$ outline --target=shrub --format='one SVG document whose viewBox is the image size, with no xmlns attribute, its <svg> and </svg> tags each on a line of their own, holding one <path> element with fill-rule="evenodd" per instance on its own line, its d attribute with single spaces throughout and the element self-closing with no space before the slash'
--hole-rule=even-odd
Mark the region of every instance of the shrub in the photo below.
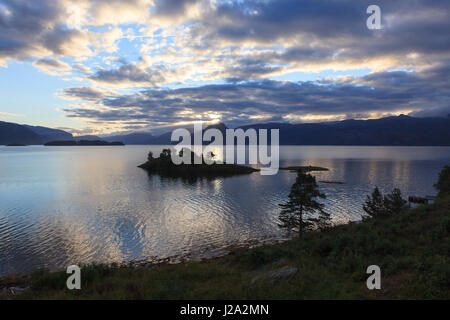
<svg viewBox="0 0 450 320">
<path fill-rule="evenodd" d="M 439 175 L 439 177 L 438 182 L 434 185 L 437 190 L 439 191 L 438 195 L 439 197 L 443 197 L 445 195 L 450 194 L 450 166 L 446 165 L 442 170 Z"/>
<path fill-rule="evenodd" d="M 367 200 L 363 206 L 363 210 L 371 217 L 385 217 L 398 212 L 405 208 L 406 201 L 402 197 L 401 192 L 397 187 L 389 194 L 384 196 L 379 190 L 376 186 L 374 190 L 371 195 L 372 196 L 367 196 Z"/>
<path fill-rule="evenodd" d="M 386 213 L 389 214 L 395 213 L 400 211 L 404 208 L 407 201 L 402 198 L 401 191 L 397 188 L 395 188 L 392 192 L 392 193 L 385 196 L 384 199 L 384 204 Z"/>
</svg>

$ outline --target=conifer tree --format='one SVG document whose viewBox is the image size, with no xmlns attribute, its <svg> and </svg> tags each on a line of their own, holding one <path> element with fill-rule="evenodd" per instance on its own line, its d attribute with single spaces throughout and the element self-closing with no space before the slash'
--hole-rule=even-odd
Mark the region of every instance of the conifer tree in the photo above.
<svg viewBox="0 0 450 320">
<path fill-rule="evenodd" d="M 282 210 L 279 216 L 279 227 L 296 231 L 300 235 L 304 232 L 311 229 L 318 228 L 322 229 L 328 227 L 330 220 L 330 216 L 323 209 L 324 205 L 316 201 L 315 198 L 325 198 L 325 195 L 320 192 L 315 178 L 311 175 L 298 170 L 296 181 L 291 188 L 288 201 L 280 206 Z"/>
</svg>

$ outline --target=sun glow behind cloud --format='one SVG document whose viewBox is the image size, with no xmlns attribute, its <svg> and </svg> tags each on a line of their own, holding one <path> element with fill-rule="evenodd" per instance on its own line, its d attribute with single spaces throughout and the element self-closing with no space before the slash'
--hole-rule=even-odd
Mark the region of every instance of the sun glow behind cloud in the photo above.
<svg viewBox="0 0 450 320">
<path fill-rule="evenodd" d="M 99 0 L 18 1 L 5 0 L 0 6 L 0 66 L 6 67 L 17 61 L 28 64 L 41 72 L 60 79 L 60 90 L 46 93 L 58 101 L 54 118 L 63 116 L 81 127 L 73 131 L 89 130 L 96 133 L 176 125 L 200 120 L 214 122 L 224 121 L 231 126 L 264 121 L 287 121 L 292 122 L 331 121 L 350 118 L 365 119 L 395 114 L 446 115 L 449 111 L 448 77 L 444 76 L 449 68 L 449 22 L 446 18 L 450 5 L 444 1 L 417 1 L 413 4 L 407 1 L 379 1 L 383 14 L 383 30 L 369 31 L 365 25 L 368 2 L 290 0 L 264 1 L 152 0 L 113 1 Z M 3 113 L 16 113 L 12 106 L 8 108 Z"/>
</svg>

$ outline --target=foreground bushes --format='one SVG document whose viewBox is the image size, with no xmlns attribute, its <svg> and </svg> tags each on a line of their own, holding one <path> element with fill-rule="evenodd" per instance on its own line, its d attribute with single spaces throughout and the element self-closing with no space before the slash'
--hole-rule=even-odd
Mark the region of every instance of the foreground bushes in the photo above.
<svg viewBox="0 0 450 320">
<path fill-rule="evenodd" d="M 401 191 L 396 187 L 390 194 L 384 195 L 379 191 L 377 186 L 372 193 L 371 196 L 367 196 L 367 200 L 363 206 L 363 210 L 369 215 L 365 219 L 369 218 L 378 217 L 385 217 L 399 212 L 405 208 L 407 201 L 402 198 Z"/>
</svg>

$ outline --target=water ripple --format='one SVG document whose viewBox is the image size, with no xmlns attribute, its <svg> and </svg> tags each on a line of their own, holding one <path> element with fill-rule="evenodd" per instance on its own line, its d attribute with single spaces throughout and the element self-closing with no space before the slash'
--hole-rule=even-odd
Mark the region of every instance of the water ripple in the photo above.
<svg viewBox="0 0 450 320">
<path fill-rule="evenodd" d="M 286 236 L 277 226 L 280 203 L 285 202 L 296 174 L 283 171 L 274 176 L 262 176 L 258 174 L 192 182 L 149 176 L 135 165 L 142 162 L 150 148 L 161 148 L 144 146 L 113 149 L 81 148 L 67 148 L 41 149 L 31 146 L 28 151 L 15 154 L 10 150 L 6 158 L 0 149 L 0 244 L 0 276 L 9 273 L 26 272 L 41 268 L 58 269 L 74 263 L 111 262 L 172 258 L 174 262 L 188 256 L 197 259 L 219 255 L 238 247 L 251 246 L 284 240 Z M 331 171 L 314 173 L 318 180 L 345 181 L 342 185 L 319 183 L 320 188 L 327 196 L 323 203 L 336 224 L 360 219 L 365 196 L 377 185 L 385 192 L 399 186 L 404 194 L 434 194 L 433 185 L 442 166 L 450 161 L 450 148 L 412 149 L 398 151 L 394 148 L 355 149 L 343 147 L 282 147 L 282 165 L 314 165 L 328 167 Z M 428 153 L 429 157 L 415 159 L 413 155 L 423 155 Z M 370 154 L 371 159 L 360 157 L 363 153 Z"/>
</svg>

